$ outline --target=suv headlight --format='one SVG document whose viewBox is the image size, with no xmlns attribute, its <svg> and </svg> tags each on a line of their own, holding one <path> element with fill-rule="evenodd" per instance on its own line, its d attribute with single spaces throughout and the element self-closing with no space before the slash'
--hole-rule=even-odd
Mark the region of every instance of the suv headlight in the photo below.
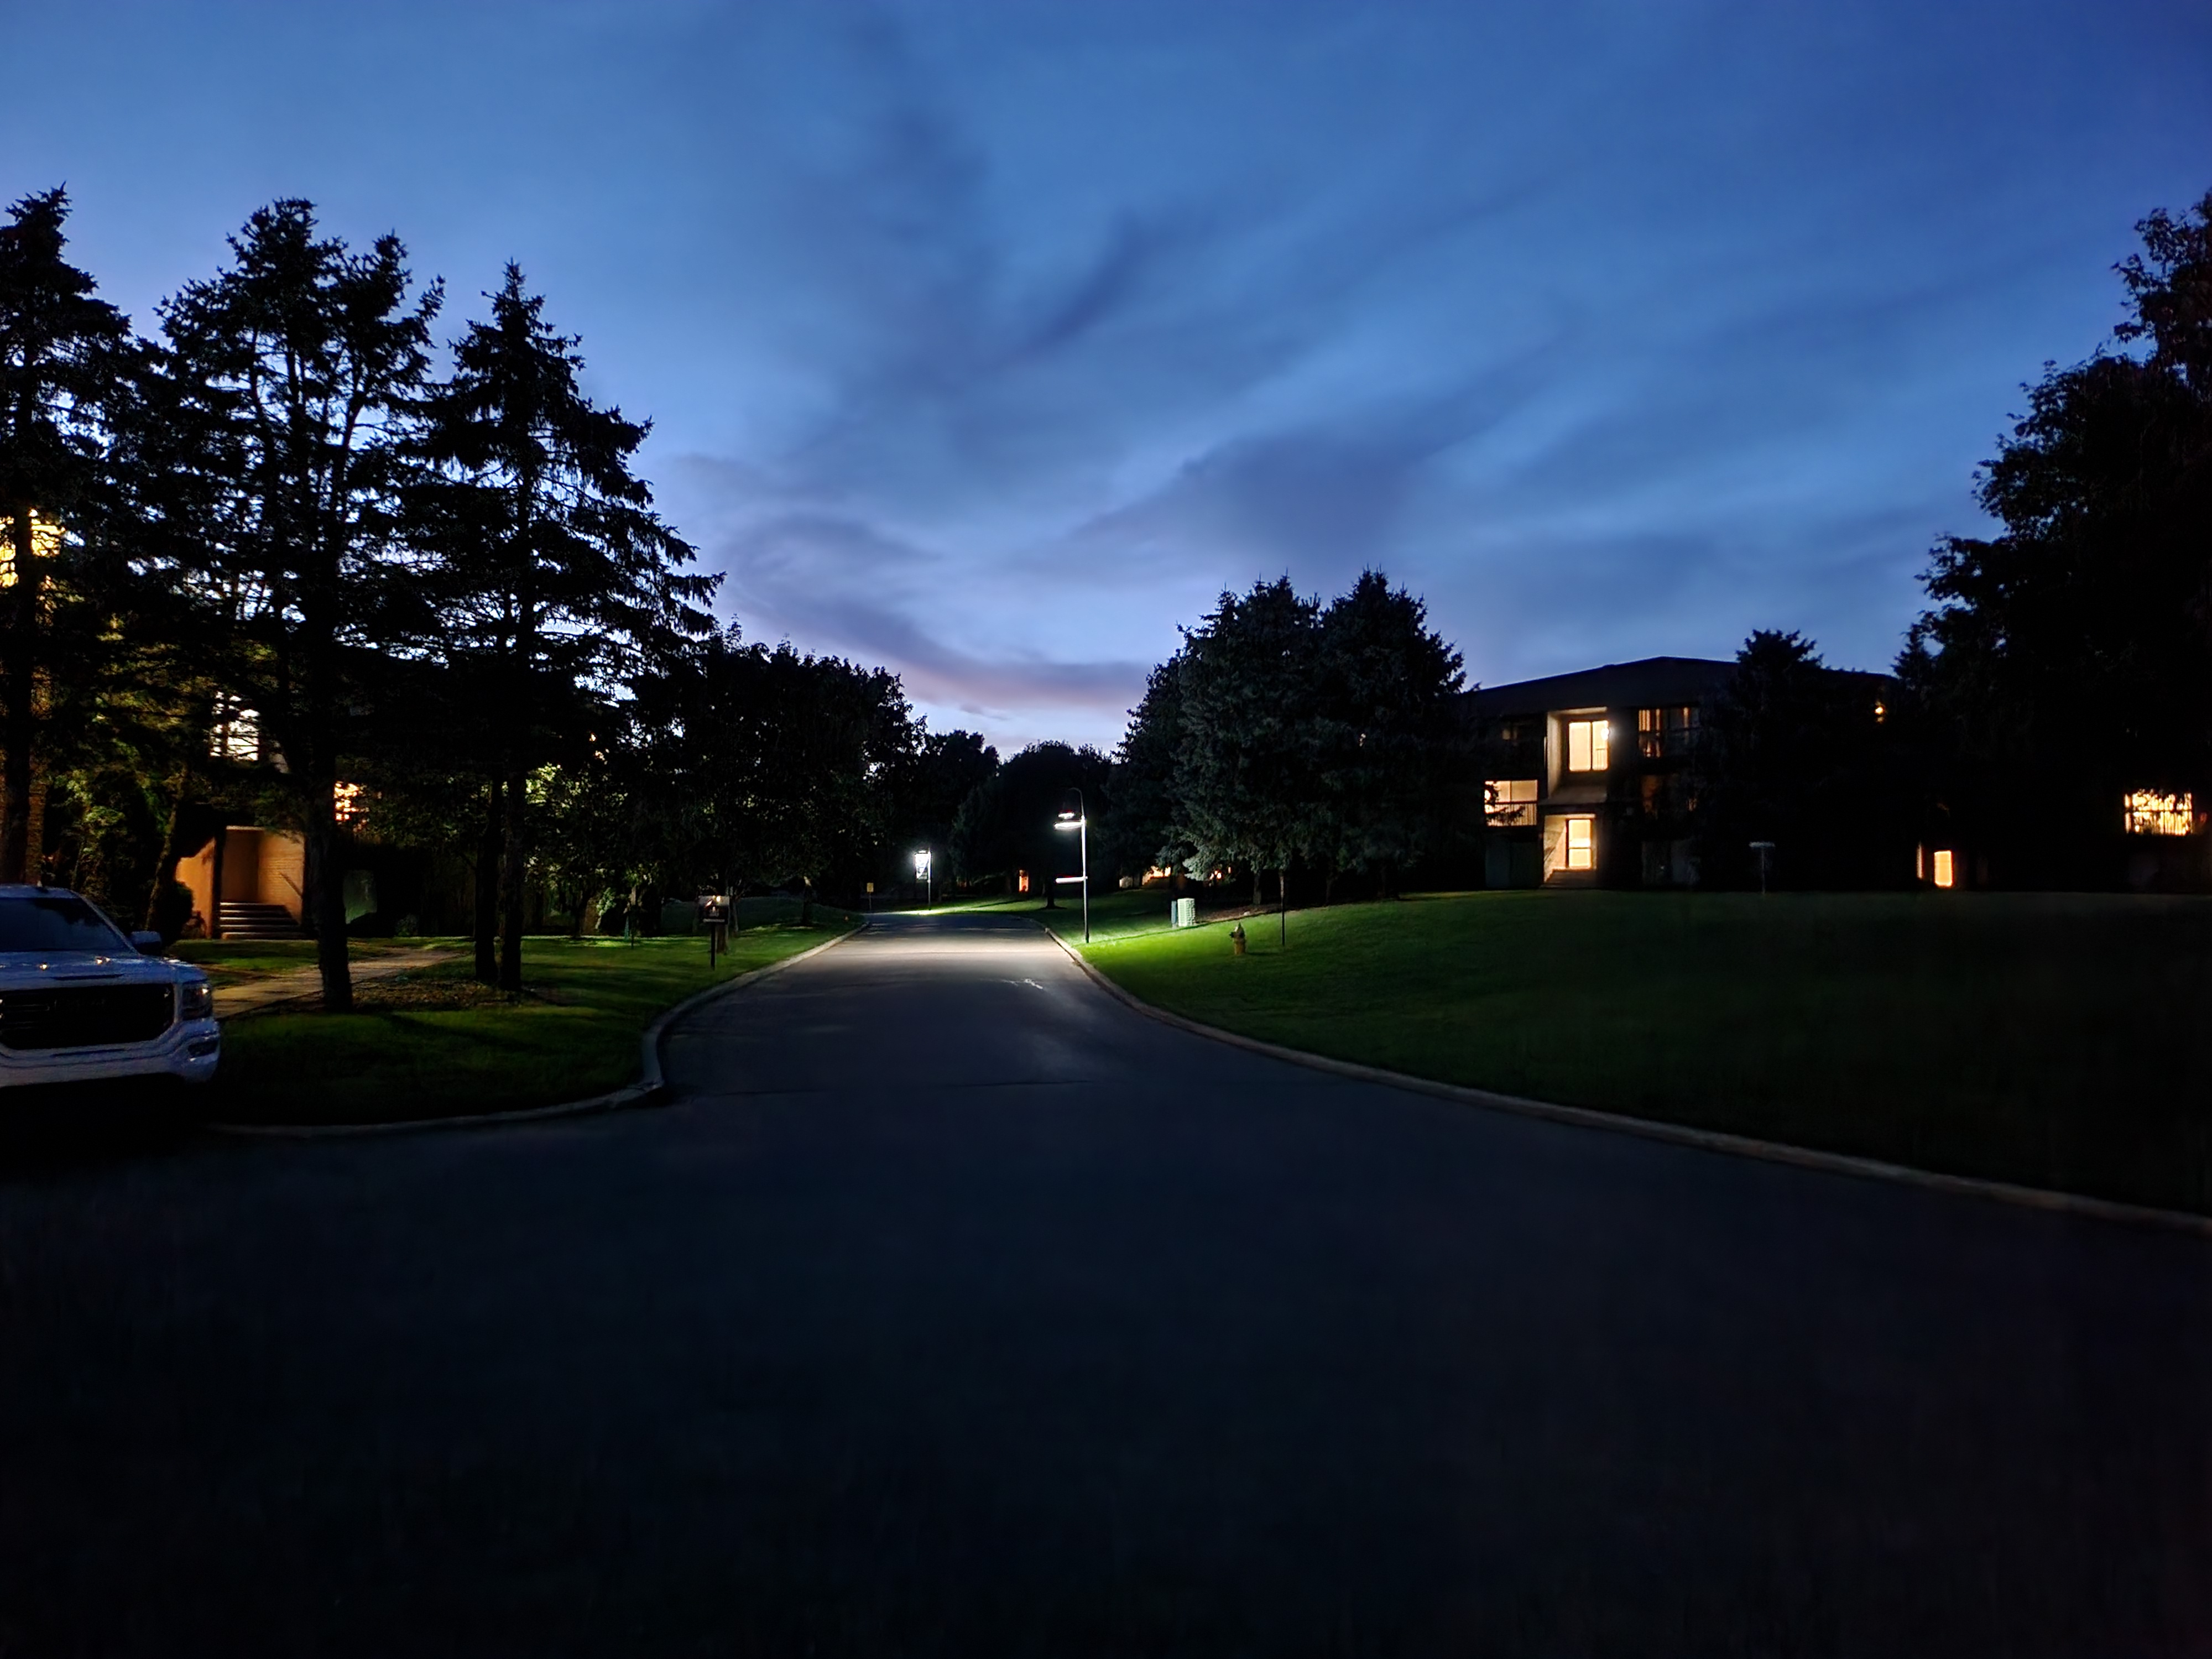
<svg viewBox="0 0 2212 1659">
<path fill-rule="evenodd" d="M 180 981 L 178 996 L 178 1017 L 181 1022 L 204 1019 L 212 1017 L 212 990 L 209 981 Z"/>
</svg>

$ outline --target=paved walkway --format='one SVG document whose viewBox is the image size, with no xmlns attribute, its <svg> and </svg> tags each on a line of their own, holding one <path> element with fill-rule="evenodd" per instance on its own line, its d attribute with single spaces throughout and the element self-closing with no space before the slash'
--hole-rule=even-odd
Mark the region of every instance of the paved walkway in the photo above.
<svg viewBox="0 0 2212 1659">
<path fill-rule="evenodd" d="M 1023 921 L 888 919 L 832 950 L 695 1011 L 665 1045 L 672 1106 L 504 1131 L 301 1145 L 194 1143 L 0 1172 L 0 1647 L 9 1654 L 1621 1655 L 2206 1653 L 2212 1615 L 2212 1243 L 1480 1111 L 1270 1060 L 1170 1029 L 1109 999 Z"/>
<path fill-rule="evenodd" d="M 214 994 L 216 1018 L 226 1019 L 320 998 L 319 970 L 312 964 L 248 980 L 217 985 Z M 351 978 L 356 986 L 453 960 L 457 953 L 448 947 L 411 947 L 352 961 Z"/>
</svg>

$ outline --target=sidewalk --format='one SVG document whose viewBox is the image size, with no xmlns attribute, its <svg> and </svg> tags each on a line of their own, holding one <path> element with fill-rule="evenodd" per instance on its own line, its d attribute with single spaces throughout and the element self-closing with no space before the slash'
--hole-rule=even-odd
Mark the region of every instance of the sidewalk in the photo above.
<svg viewBox="0 0 2212 1659">
<path fill-rule="evenodd" d="M 318 999 L 320 994 L 319 971 L 313 964 L 307 965 L 233 984 L 218 984 L 214 993 L 216 1016 L 220 1021 Z M 387 978 L 453 959 L 457 952 L 450 947 L 423 947 L 385 954 L 352 963 L 351 977 L 355 985 Z"/>
</svg>

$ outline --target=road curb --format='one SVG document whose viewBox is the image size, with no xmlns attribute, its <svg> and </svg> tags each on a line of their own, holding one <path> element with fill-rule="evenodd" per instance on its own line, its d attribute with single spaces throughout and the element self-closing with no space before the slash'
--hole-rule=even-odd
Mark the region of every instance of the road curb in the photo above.
<svg viewBox="0 0 2212 1659">
<path fill-rule="evenodd" d="M 240 1137 L 289 1139 L 335 1139 L 527 1124 L 655 1105 L 665 1087 L 659 1060 L 659 1047 L 670 1025 L 715 997 L 732 994 L 793 967 L 843 942 L 866 927 L 865 922 L 806 950 L 695 993 L 657 1016 L 641 1036 L 641 1080 L 621 1089 L 581 1100 L 538 1107 L 464 1115 L 406 1120 L 381 1123 L 327 1125 L 259 1125 L 212 1123 L 202 1126 L 212 1133 Z"/>
<path fill-rule="evenodd" d="M 1188 1018 L 1142 1000 L 1110 979 L 1066 940 L 1039 921 L 1039 930 L 1054 941 L 1092 981 L 1129 1008 L 1187 1032 L 1309 1068 L 1484 1109 L 1806 1169 L 2007 1203 L 2013 1206 L 2174 1231 L 2212 1240 L 2212 1218 L 1978 1178 L 1948 1175 L 1866 1158 L 1594 1109 L 1547 1103 L 1450 1084 L 1293 1049 Z"/>
</svg>

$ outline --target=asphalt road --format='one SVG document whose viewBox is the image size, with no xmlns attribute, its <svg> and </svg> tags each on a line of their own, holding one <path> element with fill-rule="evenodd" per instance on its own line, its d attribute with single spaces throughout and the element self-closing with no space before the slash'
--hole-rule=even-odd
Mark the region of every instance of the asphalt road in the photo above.
<svg viewBox="0 0 2212 1659">
<path fill-rule="evenodd" d="M 2212 1654 L 2212 1243 L 1504 1116 L 1261 1059 L 1124 1010 L 1018 921 L 892 921 L 699 1012 L 669 1042 L 670 1109 L 513 1130 L 309 1145 L 183 1140 L 12 1152 L 0 1167 L 0 1655 L 352 1654 Z"/>
</svg>

